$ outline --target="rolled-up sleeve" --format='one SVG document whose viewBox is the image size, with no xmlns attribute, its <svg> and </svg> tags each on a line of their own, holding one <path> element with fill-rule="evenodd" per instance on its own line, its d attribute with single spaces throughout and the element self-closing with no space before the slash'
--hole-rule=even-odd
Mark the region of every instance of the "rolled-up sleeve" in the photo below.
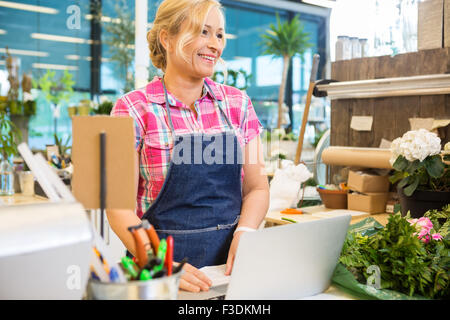
<svg viewBox="0 0 450 320">
<path fill-rule="evenodd" d="M 114 117 L 130 117 L 130 116 L 134 119 L 135 135 L 135 147 L 138 153 L 140 152 L 143 144 L 143 140 L 145 135 L 141 117 L 139 113 L 124 97 L 120 97 L 116 102 L 114 106 L 111 111 L 110 115 Z"/>
</svg>

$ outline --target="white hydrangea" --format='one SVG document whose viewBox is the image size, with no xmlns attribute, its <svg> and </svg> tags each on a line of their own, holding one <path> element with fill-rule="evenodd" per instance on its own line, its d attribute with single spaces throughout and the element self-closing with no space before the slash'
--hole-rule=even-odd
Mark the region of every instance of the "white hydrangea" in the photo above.
<svg viewBox="0 0 450 320">
<path fill-rule="evenodd" d="M 393 164 L 399 155 L 404 156 L 408 161 L 412 161 L 416 160 L 423 161 L 426 157 L 434 155 L 439 154 L 441 150 L 441 140 L 436 134 L 424 129 L 418 129 L 420 130 L 410 131 L 406 132 L 402 137 L 394 140 L 391 145 L 391 160 L 390 158 L 391 165 Z"/>
</svg>

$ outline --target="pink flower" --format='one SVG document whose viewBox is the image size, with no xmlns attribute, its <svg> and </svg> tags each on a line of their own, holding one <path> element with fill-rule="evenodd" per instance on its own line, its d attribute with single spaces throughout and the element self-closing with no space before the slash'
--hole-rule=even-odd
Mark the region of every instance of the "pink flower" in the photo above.
<svg viewBox="0 0 450 320">
<path fill-rule="evenodd" d="M 425 243 L 428 243 L 430 239 L 430 237 L 428 234 L 423 237 L 419 237 L 420 240 Z"/>
<path fill-rule="evenodd" d="M 419 239 L 423 237 L 424 237 L 424 236 L 429 234 L 429 231 L 424 228 L 425 229 L 423 229 L 418 233 L 418 237 Z"/>
<path fill-rule="evenodd" d="M 414 225 L 418 232 L 413 234 L 419 238 L 419 239 L 425 243 L 428 243 L 430 240 L 430 232 L 433 227 L 433 225 L 430 219 L 429 218 L 421 217 L 422 218 L 408 220 L 408 222 L 412 225 Z M 436 233 L 431 237 L 435 240 L 441 240 L 442 238 L 441 234 Z"/>
<path fill-rule="evenodd" d="M 432 238 L 433 240 L 437 240 L 438 241 L 443 239 L 443 237 L 438 233 L 434 233 L 433 235 L 432 233 Z"/>
<path fill-rule="evenodd" d="M 429 232 L 433 227 L 433 225 L 430 219 L 428 218 L 422 217 L 417 220 L 416 224 L 421 227 L 422 230 L 427 230 Z"/>
</svg>

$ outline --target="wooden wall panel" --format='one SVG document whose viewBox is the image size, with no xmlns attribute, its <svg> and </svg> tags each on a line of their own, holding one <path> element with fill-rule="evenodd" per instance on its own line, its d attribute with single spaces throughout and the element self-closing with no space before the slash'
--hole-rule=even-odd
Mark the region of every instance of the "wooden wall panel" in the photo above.
<svg viewBox="0 0 450 320">
<path fill-rule="evenodd" d="M 409 118 L 419 117 L 423 118 L 430 117 L 437 119 L 450 119 L 450 95 L 430 95 L 426 96 L 412 96 L 331 100 L 331 146 L 378 147 L 382 138 L 390 141 L 402 135 L 410 129 Z M 389 56 L 373 57 L 333 62 L 331 68 L 331 78 L 340 81 L 349 81 L 414 76 L 421 75 L 450 73 L 450 48 L 442 48 L 397 55 L 393 57 Z M 372 132 L 359 132 L 350 128 L 351 116 L 360 116 L 367 115 L 373 116 Z M 439 130 L 444 143 L 450 141 L 450 126 Z M 337 171 L 332 169 L 332 173 Z"/>
</svg>

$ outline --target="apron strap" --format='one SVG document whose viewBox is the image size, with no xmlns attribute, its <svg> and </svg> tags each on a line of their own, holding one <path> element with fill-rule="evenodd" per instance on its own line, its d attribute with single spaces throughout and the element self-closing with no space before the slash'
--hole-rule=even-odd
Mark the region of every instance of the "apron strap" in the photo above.
<svg viewBox="0 0 450 320">
<path fill-rule="evenodd" d="M 224 117 L 225 118 L 228 125 L 229 129 L 233 129 L 233 127 L 228 117 L 222 108 L 221 105 L 220 101 L 217 99 L 213 91 L 210 87 L 206 81 L 204 81 L 205 84 L 207 88 L 213 97 Z"/>
<path fill-rule="evenodd" d="M 175 130 L 172 122 L 170 109 L 168 101 L 168 97 L 166 88 L 164 83 L 164 79 L 162 77 L 161 81 L 163 86 L 165 98 L 165 104 L 168 116 L 169 123 L 172 133 L 175 134 Z"/>
<path fill-rule="evenodd" d="M 214 101 L 223 115 L 226 121 L 229 128 L 229 129 L 233 129 L 233 127 L 228 117 L 221 106 L 220 102 L 216 97 L 214 93 L 206 81 L 204 81 L 204 83 L 214 99 Z M 172 132 L 175 134 L 175 131 L 171 117 L 171 113 L 169 105 L 167 91 L 164 83 L 164 79 L 162 77 L 161 81 L 163 86 L 165 98 L 165 104 L 168 116 L 169 124 Z"/>
</svg>

